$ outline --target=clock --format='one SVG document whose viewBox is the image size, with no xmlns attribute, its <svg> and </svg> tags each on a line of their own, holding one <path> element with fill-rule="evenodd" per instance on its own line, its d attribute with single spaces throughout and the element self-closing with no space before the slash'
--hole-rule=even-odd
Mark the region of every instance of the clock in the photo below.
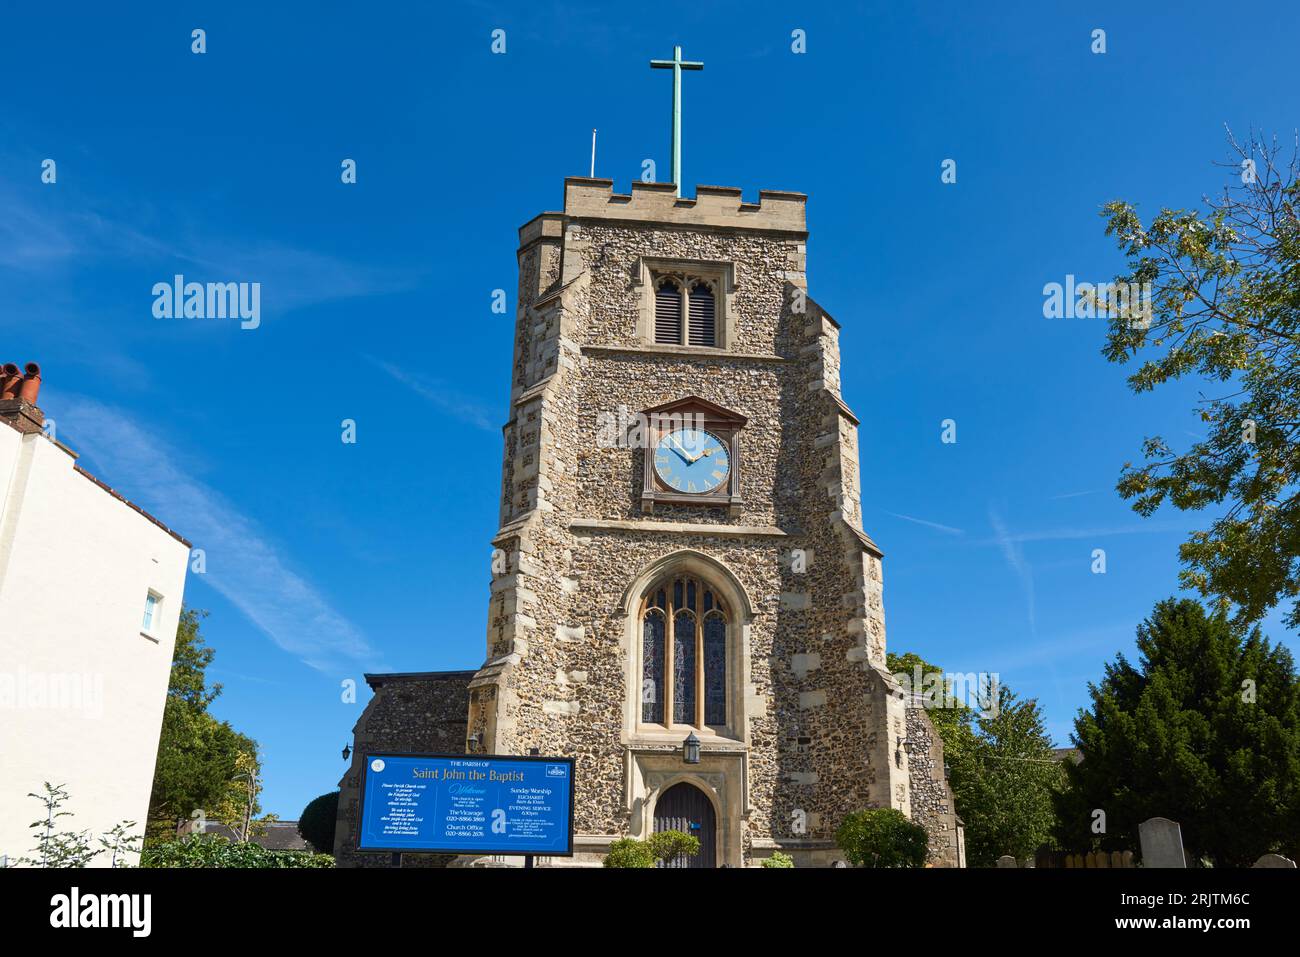
<svg viewBox="0 0 1300 957">
<path fill-rule="evenodd" d="M 707 429 L 681 428 L 662 435 L 654 450 L 654 472 L 665 486 L 684 494 L 704 494 L 713 492 L 725 482 L 730 472 L 730 455 L 726 443 Z"/>
<path fill-rule="evenodd" d="M 657 505 L 726 509 L 728 516 L 734 518 L 742 513 L 739 433 L 747 421 L 744 416 L 697 396 L 687 396 L 641 411 L 638 420 L 644 423 L 643 483 L 641 505 L 643 513 L 653 513 Z"/>
</svg>

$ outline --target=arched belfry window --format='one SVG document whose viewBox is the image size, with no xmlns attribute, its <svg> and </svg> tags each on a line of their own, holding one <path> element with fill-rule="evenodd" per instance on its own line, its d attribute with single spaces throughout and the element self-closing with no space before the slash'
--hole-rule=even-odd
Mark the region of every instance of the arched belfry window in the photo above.
<svg viewBox="0 0 1300 957">
<path fill-rule="evenodd" d="M 655 339 L 656 343 L 680 344 L 682 340 L 682 307 L 683 297 L 679 282 L 673 278 L 667 277 L 660 280 L 655 286 Z"/>
<path fill-rule="evenodd" d="M 646 593 L 641 607 L 641 723 L 667 726 L 724 727 L 728 724 L 727 676 L 729 636 L 732 620 L 727 604 L 710 584 L 691 575 L 675 574 L 659 582 Z"/>
<path fill-rule="evenodd" d="M 686 346 L 717 347 L 719 343 L 718 316 L 718 295 L 719 283 L 715 280 L 683 273 L 654 275 L 654 341 L 658 344 Z"/>
<path fill-rule="evenodd" d="M 706 281 L 697 279 L 691 282 L 689 294 L 689 316 L 688 345 L 712 347 L 716 345 L 716 299 L 713 286 Z"/>
</svg>

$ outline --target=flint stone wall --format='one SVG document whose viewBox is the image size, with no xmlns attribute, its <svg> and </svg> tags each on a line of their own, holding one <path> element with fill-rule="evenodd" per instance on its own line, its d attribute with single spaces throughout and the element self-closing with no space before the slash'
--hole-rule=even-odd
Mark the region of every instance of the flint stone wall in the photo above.
<svg viewBox="0 0 1300 957">
<path fill-rule="evenodd" d="M 906 770 L 892 767 L 890 738 L 904 733 L 901 701 L 885 672 L 880 554 L 860 530 L 857 421 L 839 397 L 838 327 L 814 301 L 803 300 L 805 241 L 800 233 L 629 225 L 545 214 L 523 230 L 511 419 L 505 430 L 501 532 L 493 542 L 507 563 L 493 582 L 487 645 L 489 662 L 474 681 L 470 731 L 482 731 L 496 751 L 522 753 L 529 748 L 576 757 L 579 788 L 576 827 L 580 834 L 620 834 L 628 831 L 626 688 L 628 657 L 623 593 L 640 570 L 665 555 L 691 548 L 725 564 L 753 602 L 744 726 L 735 733 L 749 748 L 749 814 L 745 842 L 827 843 L 844 812 L 866 806 L 908 807 Z M 749 418 L 738 439 L 743 507 L 735 517 L 720 507 L 657 506 L 652 516 L 641 512 L 642 449 L 600 447 L 597 416 L 641 409 L 694 394 Z M 642 258 L 733 263 L 735 286 L 729 301 L 735 334 L 725 353 L 668 353 L 639 341 L 637 323 L 646 293 L 638 264 Z M 656 531 L 682 522 L 722 526 L 717 534 Z M 633 523 L 637 528 L 590 528 L 591 521 Z M 804 555 L 805 571 L 793 570 L 795 549 Z"/>
<path fill-rule="evenodd" d="M 926 828 L 929 838 L 927 865 L 939 867 L 959 867 L 957 821 L 950 790 L 945 779 L 943 743 L 923 707 L 909 707 L 906 712 L 907 739 L 912 745 L 909 763 L 912 819 Z"/>
<path fill-rule="evenodd" d="M 340 791 L 334 853 L 337 867 L 393 867 L 391 853 L 360 853 L 355 846 L 362 768 L 367 751 L 464 754 L 469 700 L 468 686 L 474 671 L 451 671 L 410 674 L 365 675 L 375 693 L 354 727 L 354 749 L 349 767 L 339 782 Z M 403 854 L 402 867 L 444 867 L 455 858 L 451 855 Z"/>
</svg>

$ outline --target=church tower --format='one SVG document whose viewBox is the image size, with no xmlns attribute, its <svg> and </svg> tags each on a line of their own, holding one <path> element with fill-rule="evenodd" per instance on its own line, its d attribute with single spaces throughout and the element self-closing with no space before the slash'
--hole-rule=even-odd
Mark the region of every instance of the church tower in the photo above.
<svg viewBox="0 0 1300 957">
<path fill-rule="evenodd" d="M 735 188 L 699 186 L 694 199 L 679 198 L 674 184 L 633 183 L 630 194 L 615 193 L 611 180 L 569 178 L 561 211 L 543 213 L 520 228 L 518 306 L 484 664 L 469 683 L 468 752 L 561 755 L 576 758 L 576 863 L 596 863 L 613 840 L 675 826 L 701 838 L 700 866 L 744 866 L 783 850 L 804 866 L 838 860 L 833 832 L 846 813 L 871 806 L 912 811 L 908 737 L 909 703 L 886 671 L 881 552 L 861 527 L 858 421 L 840 394 L 839 324 L 807 294 L 805 195 L 763 190 L 752 204 Z"/>
</svg>

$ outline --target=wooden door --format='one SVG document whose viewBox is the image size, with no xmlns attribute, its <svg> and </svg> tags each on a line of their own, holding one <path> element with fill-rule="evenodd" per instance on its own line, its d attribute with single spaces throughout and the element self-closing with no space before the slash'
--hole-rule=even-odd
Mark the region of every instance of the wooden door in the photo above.
<svg viewBox="0 0 1300 957">
<path fill-rule="evenodd" d="M 716 868 L 716 818 L 712 802 L 704 792 L 692 784 L 682 782 L 671 787 L 661 795 L 655 806 L 653 831 L 677 830 L 697 838 L 700 842 L 700 853 L 692 857 L 680 858 L 663 866 L 681 868 Z"/>
</svg>

